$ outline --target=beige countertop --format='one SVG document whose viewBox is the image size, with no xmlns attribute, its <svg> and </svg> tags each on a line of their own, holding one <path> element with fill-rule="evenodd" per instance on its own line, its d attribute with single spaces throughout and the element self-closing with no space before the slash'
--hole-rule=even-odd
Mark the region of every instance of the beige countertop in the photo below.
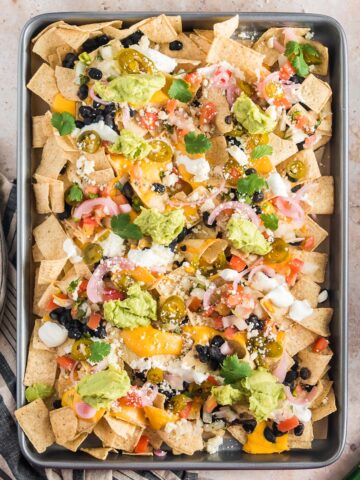
<svg viewBox="0 0 360 480">
<path fill-rule="evenodd" d="M 255 0 L 249 1 L 237 0 L 161 0 L 157 2 L 146 0 L 122 1 L 118 0 L 0 0 L 0 44 L 2 48 L 2 58 L 0 64 L 0 103 L 2 112 L 0 123 L 0 171 L 12 179 L 16 177 L 16 107 L 17 45 L 21 28 L 30 17 L 43 13 L 54 11 L 97 11 L 124 11 L 129 10 L 148 11 L 196 11 L 200 12 L 213 11 L 231 11 L 239 13 L 249 11 L 272 12 L 284 12 L 288 11 L 326 14 L 335 17 L 344 27 L 348 42 L 350 74 L 350 96 L 349 109 L 350 141 L 350 267 L 349 351 L 349 411 L 348 434 L 344 451 L 341 457 L 334 465 L 318 470 L 292 471 L 222 472 L 207 471 L 200 472 L 199 479 L 206 480 L 248 479 L 253 475 L 259 480 L 340 480 L 360 459 L 360 377 L 358 373 L 360 369 L 360 330 L 358 326 L 358 312 L 356 300 L 359 293 L 356 280 L 360 281 L 360 253 L 360 200 L 356 196 L 360 190 L 360 163 L 359 156 L 360 144 L 359 123 L 358 119 L 360 98 L 356 93 L 356 82 L 359 82 L 360 60 L 359 26 L 360 22 L 360 4 L 358 0 Z"/>
</svg>

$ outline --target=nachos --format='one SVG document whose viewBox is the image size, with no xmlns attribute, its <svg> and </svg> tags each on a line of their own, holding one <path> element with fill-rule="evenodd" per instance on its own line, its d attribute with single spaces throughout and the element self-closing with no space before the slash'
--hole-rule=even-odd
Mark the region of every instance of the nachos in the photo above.
<svg viewBox="0 0 360 480">
<path fill-rule="evenodd" d="M 35 205 L 39 220 L 34 228 L 33 260 L 36 266 L 33 308 L 35 319 L 24 380 L 27 404 L 15 411 L 16 419 L 39 454 L 55 443 L 73 451 L 80 450 L 102 460 L 110 453 L 165 456 L 169 452 L 190 455 L 202 450 L 214 455 L 232 435 L 247 453 L 260 454 L 310 448 L 314 438 L 326 438 L 326 417 L 337 409 L 329 369 L 332 355 L 329 325 L 334 311 L 326 303 L 329 294 L 320 285 L 325 279 L 328 254 L 315 251 L 329 235 L 319 224 L 319 216 L 334 213 L 334 178 L 322 175 L 321 149 L 331 138 L 331 88 L 327 82 L 328 51 L 307 28 L 270 28 L 255 40 L 238 33 L 239 16 L 214 25 L 212 30 L 182 31 L 181 16 L 159 15 L 122 29 L 120 20 L 76 26 L 60 21 L 46 27 L 33 41 L 33 52 L 43 60 L 27 86 L 47 107 L 42 115 L 33 116 L 33 146 L 39 157 L 33 176 Z"/>
</svg>

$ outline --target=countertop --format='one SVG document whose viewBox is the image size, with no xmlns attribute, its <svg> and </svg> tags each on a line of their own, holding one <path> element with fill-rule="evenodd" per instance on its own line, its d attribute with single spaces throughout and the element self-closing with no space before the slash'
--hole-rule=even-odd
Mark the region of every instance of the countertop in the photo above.
<svg viewBox="0 0 360 480">
<path fill-rule="evenodd" d="M 254 474 L 247 472 L 203 471 L 198 475 L 201 480 L 215 480 L 246 479 L 255 474 L 257 480 L 340 480 L 356 463 L 360 462 L 360 377 L 358 373 L 360 369 L 360 339 L 358 321 L 356 286 L 360 268 L 360 254 L 357 254 L 360 248 L 360 199 L 355 196 L 360 190 L 360 167 L 359 152 L 360 148 L 359 109 L 360 96 L 356 94 L 356 84 L 360 67 L 360 43 L 359 39 L 360 7 L 358 0 L 254 0 L 250 1 L 220 0 L 159 0 L 155 2 L 148 0 L 134 0 L 125 2 L 120 0 L 0 0 L 0 44 L 2 48 L 2 56 L 0 64 L 0 102 L 2 113 L 0 123 L 0 171 L 12 179 L 16 177 L 16 102 L 17 48 L 19 35 L 23 25 L 30 17 L 43 13 L 54 11 L 94 10 L 105 11 L 147 10 L 152 11 L 233 11 L 239 13 L 249 11 L 274 12 L 295 12 L 320 13 L 333 16 L 343 25 L 347 36 L 350 71 L 350 100 L 349 104 L 350 146 L 350 239 L 349 344 L 349 411 L 348 432 L 345 449 L 340 459 L 333 465 L 319 470 L 295 471 L 258 471 Z"/>
</svg>

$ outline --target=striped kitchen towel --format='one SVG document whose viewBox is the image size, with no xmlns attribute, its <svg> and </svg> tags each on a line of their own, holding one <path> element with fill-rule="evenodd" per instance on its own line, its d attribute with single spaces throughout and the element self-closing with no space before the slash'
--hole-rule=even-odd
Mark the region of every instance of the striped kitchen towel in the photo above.
<svg viewBox="0 0 360 480">
<path fill-rule="evenodd" d="M 0 480 L 145 480 L 196 480 L 198 474 L 184 471 L 144 471 L 138 472 L 128 471 L 94 470 L 90 471 L 49 469 L 43 470 L 30 465 L 22 455 L 18 445 L 17 428 L 13 414 L 16 404 L 16 185 L 9 182 L 4 176 L 0 174 L 0 210 L 4 236 L 0 236 L 0 255 L 5 254 L 0 257 L 0 312 L 4 314 L 0 318 L 0 454 Z M 4 272 L 7 266 L 7 286 L 5 283 Z"/>
</svg>

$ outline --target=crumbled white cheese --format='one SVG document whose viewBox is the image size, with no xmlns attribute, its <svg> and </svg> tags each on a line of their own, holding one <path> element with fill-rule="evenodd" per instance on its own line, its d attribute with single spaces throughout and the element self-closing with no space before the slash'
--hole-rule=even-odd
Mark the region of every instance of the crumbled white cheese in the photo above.
<svg viewBox="0 0 360 480">
<path fill-rule="evenodd" d="M 93 173 L 95 170 L 94 166 L 96 161 L 88 159 L 83 153 L 77 160 L 76 163 L 76 173 L 80 178 L 82 180 L 86 182 L 90 181 L 89 180 L 89 175 Z"/>
<path fill-rule="evenodd" d="M 194 182 L 202 182 L 208 180 L 210 171 L 210 166 L 207 160 L 203 157 L 195 159 L 191 159 L 185 155 L 179 154 L 176 161 L 178 165 L 184 165 L 187 172 L 194 176 Z"/>
<path fill-rule="evenodd" d="M 267 293 L 272 290 L 278 286 L 278 282 L 276 278 L 271 278 L 269 277 L 265 274 L 263 272 L 259 271 L 254 276 L 252 280 L 251 285 L 255 290 L 259 290 L 260 292 Z"/>
<path fill-rule="evenodd" d="M 244 166 L 248 164 L 248 157 L 244 151 L 237 146 L 233 145 L 228 148 L 227 149 L 228 153 L 242 166 Z"/>
<path fill-rule="evenodd" d="M 274 305 L 280 308 L 287 308 L 291 306 L 294 301 L 294 297 L 293 297 L 286 285 L 281 285 L 279 286 L 278 286 L 267 294 L 264 298 L 271 301 Z"/>
<path fill-rule="evenodd" d="M 46 346 L 50 348 L 54 347 L 58 347 L 66 341 L 68 337 L 67 329 L 55 322 L 47 321 L 40 327 L 38 331 L 38 335 L 40 339 Z"/>
<path fill-rule="evenodd" d="M 128 259 L 132 262 L 137 266 L 143 267 L 151 269 L 156 269 L 160 267 L 165 267 L 172 263 L 174 259 L 174 252 L 171 251 L 171 249 L 157 244 L 153 244 L 151 248 L 142 250 L 133 249 L 128 252 Z"/>
<path fill-rule="evenodd" d="M 170 172 L 166 172 L 163 178 L 162 179 L 163 184 L 167 187 L 173 187 L 179 180 L 179 176 L 174 173 Z"/>
<path fill-rule="evenodd" d="M 235 271 L 237 270 L 229 269 L 223 269 L 225 270 L 218 271 L 218 275 L 224 280 L 229 282 L 233 282 L 239 278 L 239 272 Z"/>
<path fill-rule="evenodd" d="M 215 454 L 219 449 L 223 442 L 223 437 L 221 436 L 216 436 L 212 438 L 210 438 L 207 442 L 206 447 L 206 451 L 210 454 Z"/>
<path fill-rule="evenodd" d="M 286 185 L 283 179 L 279 173 L 275 172 L 273 172 L 268 176 L 267 183 L 268 181 L 269 188 L 275 196 L 280 196 L 287 197 L 288 193 Z"/>
<path fill-rule="evenodd" d="M 119 236 L 110 231 L 108 236 L 103 240 L 98 242 L 103 249 L 103 255 L 107 257 L 123 256 L 125 252 L 124 240 Z"/>
<path fill-rule="evenodd" d="M 312 308 L 307 300 L 295 300 L 291 306 L 289 312 L 289 316 L 292 320 L 300 322 L 306 318 L 308 318 L 313 312 L 313 308 Z"/>
<path fill-rule="evenodd" d="M 328 291 L 326 290 L 322 290 L 319 295 L 318 298 L 318 303 L 322 303 L 326 301 L 327 300 L 329 295 L 328 296 Z"/>
<path fill-rule="evenodd" d="M 71 263 L 78 263 L 82 261 L 82 258 L 80 254 L 80 251 L 72 239 L 68 238 L 63 242 L 63 250 L 66 254 Z"/>
<path fill-rule="evenodd" d="M 311 410 L 304 405 L 294 405 L 292 406 L 294 415 L 298 418 L 300 422 L 305 423 L 310 421 L 312 416 L 312 414 Z"/>
<path fill-rule="evenodd" d="M 212 211 L 215 207 L 214 201 L 212 199 L 208 199 L 200 206 L 200 210 L 202 213 L 208 211 Z"/>
<path fill-rule="evenodd" d="M 190 292 L 190 296 L 195 297 L 196 297 L 202 300 L 204 296 L 205 292 L 206 291 L 200 288 L 195 288 Z"/>
</svg>

